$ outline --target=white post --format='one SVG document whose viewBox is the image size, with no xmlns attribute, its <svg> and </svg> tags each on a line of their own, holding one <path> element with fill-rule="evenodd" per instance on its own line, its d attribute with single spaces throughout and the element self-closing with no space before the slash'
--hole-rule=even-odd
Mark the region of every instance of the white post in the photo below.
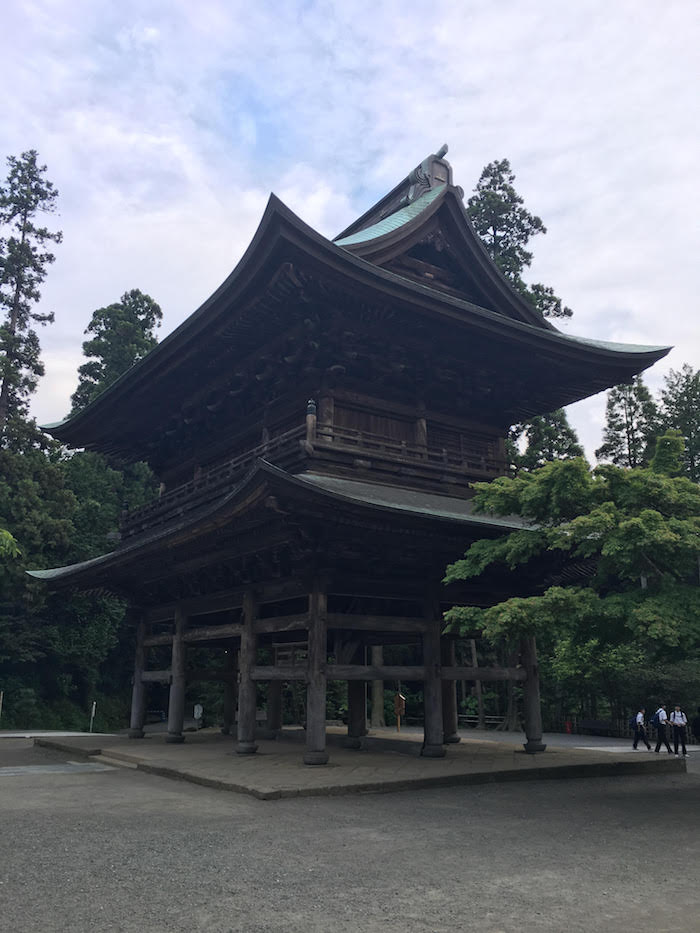
<svg viewBox="0 0 700 933">
<path fill-rule="evenodd" d="M 92 703 L 90 719 L 89 732 L 92 733 L 93 729 L 93 725 L 96 709 L 96 701 L 93 701 Z"/>
<path fill-rule="evenodd" d="M 4 691 L 0 689 L 0 717 L 1 719 L 3 702 L 4 695 Z"/>
</svg>

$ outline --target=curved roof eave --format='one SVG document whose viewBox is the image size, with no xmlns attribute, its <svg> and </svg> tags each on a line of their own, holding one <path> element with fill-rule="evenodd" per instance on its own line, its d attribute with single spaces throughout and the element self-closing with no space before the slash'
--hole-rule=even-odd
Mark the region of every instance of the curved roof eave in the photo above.
<svg viewBox="0 0 700 933">
<path fill-rule="evenodd" d="M 670 351 L 671 347 L 644 347 L 606 344 L 565 335 L 548 322 L 542 327 L 543 317 L 535 324 L 514 319 L 437 290 L 375 265 L 328 240 L 305 223 L 278 198 L 271 194 L 261 222 L 247 250 L 232 272 L 209 298 L 141 360 L 129 369 L 80 412 L 57 423 L 43 426 L 46 431 L 65 443 L 81 446 L 80 432 L 91 424 L 104 418 L 106 405 L 119 402 L 120 397 L 136 390 L 141 383 L 150 379 L 187 344 L 214 322 L 230 301 L 240 296 L 283 236 L 310 256 L 342 272 L 351 273 L 368 284 L 381 287 L 410 304 L 425 306 L 428 298 L 431 312 L 461 324 L 480 323 L 484 330 L 505 330 L 529 340 L 552 342 L 561 346 L 589 352 L 593 358 L 623 361 L 645 368 Z"/>
<path fill-rule="evenodd" d="M 225 496 L 193 515 L 190 520 L 174 528 L 157 529 L 147 536 L 116 550 L 89 560 L 58 568 L 24 571 L 31 577 L 48 583 L 59 582 L 79 583 L 81 579 L 91 577 L 94 571 L 126 565 L 186 533 L 206 533 L 217 519 L 222 520 L 236 511 L 236 506 L 244 502 L 250 502 L 253 490 L 267 481 L 276 482 L 305 495 L 324 500 L 329 499 L 385 513 L 445 524 L 474 526 L 483 529 L 485 535 L 490 531 L 505 533 L 529 527 L 523 520 L 510 517 L 503 518 L 466 512 L 462 513 L 397 502 L 392 504 L 389 496 L 377 496 L 376 485 L 359 482 L 345 482 L 345 491 L 312 479 L 305 479 L 304 474 L 292 475 L 262 459 L 258 459 L 249 472 Z M 427 499 L 442 499 L 446 504 L 457 500 L 433 495 Z M 363 486 L 370 490 L 368 497 L 363 499 Z M 466 511 L 469 500 L 463 500 Z M 384 486 L 387 492 L 394 487 Z M 421 493 L 416 490 L 415 495 L 420 498 Z"/>
</svg>

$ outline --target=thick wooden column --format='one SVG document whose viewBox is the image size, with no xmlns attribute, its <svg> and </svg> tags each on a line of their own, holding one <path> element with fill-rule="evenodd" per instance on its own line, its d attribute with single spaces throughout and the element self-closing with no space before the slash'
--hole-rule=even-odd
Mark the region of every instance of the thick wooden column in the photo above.
<svg viewBox="0 0 700 933">
<path fill-rule="evenodd" d="M 183 638 L 187 621 L 187 617 L 183 608 L 178 606 L 175 611 L 174 631 L 172 645 L 171 678 L 169 697 L 167 743 L 180 743 L 184 741 L 183 729 L 184 723 L 185 695 L 185 656 L 186 648 Z"/>
<path fill-rule="evenodd" d="M 326 764 L 328 760 L 326 749 L 326 674 L 325 667 L 327 659 L 327 601 L 325 589 L 316 581 L 309 599 L 309 612 L 310 616 L 308 634 L 306 725 L 306 750 L 304 756 L 304 763 L 310 765 Z"/>
<path fill-rule="evenodd" d="M 367 734 L 366 682 L 361 680 L 352 680 L 347 682 L 348 704 L 348 721 L 347 736 L 343 743 L 345 747 L 357 749 L 361 747 L 361 738 Z M 364 647 L 359 647 L 356 651 L 353 659 L 355 663 L 364 664 Z"/>
<path fill-rule="evenodd" d="M 525 751 L 531 755 L 546 750 L 546 744 L 542 743 L 542 724 L 538 664 L 537 660 L 536 641 L 534 635 L 521 640 L 521 661 L 526 671 L 527 677 L 523 686 L 523 695 L 526 741 L 524 745 Z"/>
<path fill-rule="evenodd" d="M 237 754 L 254 754 L 258 747 L 255 743 L 256 715 L 256 684 L 250 676 L 256 660 L 256 637 L 253 624 L 257 611 L 257 606 L 254 592 L 248 589 L 243 598 L 241 639 L 240 643 L 239 670 Z"/>
<path fill-rule="evenodd" d="M 134 669 L 134 678 L 132 692 L 129 738 L 143 738 L 146 707 L 146 696 L 147 686 L 144 682 L 142 676 L 145 669 L 146 649 L 144 644 L 146 627 L 145 619 L 140 618 L 137 624 Z"/>
<path fill-rule="evenodd" d="M 447 744 L 459 744 L 458 723 L 457 685 L 456 680 L 442 680 L 443 742 Z M 441 639 L 441 655 L 442 665 L 448 667 L 456 666 L 455 640 L 444 635 Z"/>
<path fill-rule="evenodd" d="M 270 681 L 268 684 L 267 699 L 266 722 L 267 729 L 270 734 L 275 734 L 280 731 L 282 727 L 283 711 L 283 681 Z"/>
<path fill-rule="evenodd" d="M 226 650 L 226 655 L 224 668 L 231 677 L 224 682 L 223 691 L 223 718 L 222 733 L 226 735 L 230 735 L 235 721 L 235 713 L 237 686 L 235 676 L 237 661 L 237 650 L 234 642 L 231 641 Z"/>
<path fill-rule="evenodd" d="M 440 631 L 442 623 L 437 602 L 430 599 L 426 601 L 424 613 L 428 627 L 423 635 L 424 685 L 424 743 L 421 753 L 423 757 L 437 758 L 444 757 L 442 698 L 440 668 Z"/>
<path fill-rule="evenodd" d="M 384 697 L 384 681 L 378 680 L 373 680 L 371 688 L 371 726 L 375 728 L 385 728 Z M 380 645 L 371 646 L 371 662 L 372 666 L 377 667 L 383 666 L 383 647 Z"/>
</svg>

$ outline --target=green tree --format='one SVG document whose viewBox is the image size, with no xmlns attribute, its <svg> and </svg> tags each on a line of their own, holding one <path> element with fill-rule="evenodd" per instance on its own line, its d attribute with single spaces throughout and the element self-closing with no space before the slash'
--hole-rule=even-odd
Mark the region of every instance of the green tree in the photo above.
<svg viewBox="0 0 700 933">
<path fill-rule="evenodd" d="M 635 376 L 631 383 L 616 386 L 607 393 L 606 414 L 606 422 L 603 437 L 603 444 L 594 452 L 597 459 L 610 461 L 616 465 L 631 468 L 639 467 L 648 463 L 657 434 L 660 433 L 660 416 L 656 405 L 641 376 Z"/>
<path fill-rule="evenodd" d="M 162 311 L 158 304 L 149 296 L 134 288 L 122 296 L 120 301 L 95 311 L 85 333 L 95 335 L 83 344 L 83 354 L 90 359 L 79 367 L 79 384 L 72 398 L 74 412 L 83 408 L 135 363 L 144 357 L 157 343 L 156 331 L 162 319 Z"/>
<path fill-rule="evenodd" d="M 684 474 L 694 482 L 700 482 L 700 370 L 695 371 L 686 363 L 679 371 L 671 370 L 664 380 L 664 386 L 661 391 L 661 417 L 664 427 L 679 430 L 684 439 Z"/>
<path fill-rule="evenodd" d="M 546 463 L 558 459 L 571 459 L 585 456 L 575 431 L 570 424 L 564 409 L 559 409 L 547 414 L 536 417 L 527 422 L 516 425 L 510 431 L 511 451 L 511 458 L 516 471 L 537 469 Z M 520 444 L 523 437 L 526 442 L 525 450 L 520 454 Z"/>
<path fill-rule="evenodd" d="M 475 188 L 475 194 L 468 199 L 467 211 L 472 225 L 496 264 L 518 291 L 546 317 L 571 318 L 572 310 L 564 306 L 551 287 L 538 283 L 527 286 L 522 277 L 524 270 L 531 265 L 533 254 L 525 248 L 533 235 L 547 232 L 541 219 L 528 211 L 524 206 L 524 201 L 514 188 L 515 176 L 507 159 L 493 161 L 485 167 Z"/>
<path fill-rule="evenodd" d="M 32 325 L 36 323 L 44 325 L 53 321 L 53 314 L 42 314 L 32 310 L 40 298 L 39 288 L 46 276 L 48 267 L 56 258 L 47 248 L 48 244 L 61 242 L 62 232 L 52 232 L 36 224 L 38 214 L 55 212 L 58 193 L 52 183 L 45 179 L 46 166 L 38 165 L 36 150 L 30 150 L 17 157 L 8 157 L 9 172 L 5 181 L 0 187 L 0 305 L 5 315 L 0 330 L 0 438 L 6 439 L 8 422 L 26 415 L 29 397 L 36 387 L 38 378 L 43 374 L 38 336 Z"/>
<path fill-rule="evenodd" d="M 493 514 L 518 514 L 532 525 L 500 539 L 478 541 L 467 550 L 464 558 L 447 567 L 446 582 L 470 580 L 490 572 L 520 576 L 537 595 L 508 598 L 489 608 L 459 606 L 445 614 L 451 628 L 468 632 L 479 630 L 494 643 L 512 642 L 524 634 L 537 634 L 545 673 L 583 704 L 585 697 L 604 696 L 611 711 L 648 693 L 662 696 L 680 662 L 688 666 L 676 687 L 691 690 L 700 688 L 700 588 L 697 569 L 700 546 L 700 487 L 686 479 L 644 468 L 628 469 L 607 465 L 591 470 L 580 460 L 550 462 L 538 471 L 476 485 L 475 507 Z M 655 467 L 659 471 L 665 456 L 671 474 L 678 465 L 678 445 L 675 456 L 659 455 Z"/>
</svg>

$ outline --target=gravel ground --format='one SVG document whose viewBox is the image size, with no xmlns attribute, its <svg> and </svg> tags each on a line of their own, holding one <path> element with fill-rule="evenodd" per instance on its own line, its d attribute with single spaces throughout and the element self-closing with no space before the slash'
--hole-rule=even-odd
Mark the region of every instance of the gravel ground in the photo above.
<svg viewBox="0 0 700 933">
<path fill-rule="evenodd" d="M 439 933 L 458 930 L 485 933 L 695 933 L 700 927 L 698 869 L 700 850 L 700 774 L 485 785 L 378 795 L 261 801 L 122 769 L 92 774 L 38 773 L 0 777 L 0 929 L 3 933 L 207 931 L 310 933 Z M 0 766 L 49 764 L 66 758 L 18 738 L 0 740 Z"/>
</svg>

